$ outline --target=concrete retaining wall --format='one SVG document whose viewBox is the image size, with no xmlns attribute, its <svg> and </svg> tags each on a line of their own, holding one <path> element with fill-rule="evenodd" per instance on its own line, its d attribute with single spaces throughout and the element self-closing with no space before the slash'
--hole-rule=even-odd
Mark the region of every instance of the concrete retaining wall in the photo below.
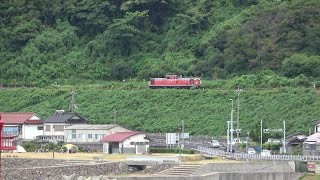
<svg viewBox="0 0 320 180">
<path fill-rule="evenodd" d="M 287 161 L 275 161 L 273 162 L 262 162 L 264 163 L 259 162 L 255 162 L 235 163 L 213 163 L 204 165 L 204 166 L 195 173 L 200 175 L 203 174 L 207 174 L 215 172 L 233 172 L 231 173 L 238 172 L 295 172 L 294 168 L 291 167 Z"/>
<path fill-rule="evenodd" d="M 195 180 L 193 179 L 202 180 L 298 180 L 298 178 L 304 175 L 302 173 L 292 172 L 264 172 L 260 173 L 216 173 L 208 175 L 197 176 L 181 177 L 163 177 L 165 176 L 157 177 L 116 177 L 117 180 Z"/>
</svg>

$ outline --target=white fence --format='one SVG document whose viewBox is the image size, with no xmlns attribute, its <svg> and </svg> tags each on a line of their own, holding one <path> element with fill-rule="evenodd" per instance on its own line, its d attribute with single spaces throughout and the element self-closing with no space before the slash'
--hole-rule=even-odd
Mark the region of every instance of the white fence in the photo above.
<svg viewBox="0 0 320 180">
<path fill-rule="evenodd" d="M 202 154 L 206 156 L 215 157 L 219 156 L 235 158 L 236 159 L 250 159 L 267 160 L 271 160 L 288 161 L 292 161 L 296 160 L 303 161 L 320 161 L 320 156 L 309 156 L 289 155 L 275 155 L 263 156 L 259 154 L 255 154 L 237 153 L 225 152 L 221 150 L 217 150 L 203 147 L 198 147 L 198 149 L 197 150 Z"/>
<path fill-rule="evenodd" d="M 179 162 L 179 158 L 178 156 L 168 157 L 164 157 L 148 156 L 133 156 L 131 157 L 127 157 L 127 161 L 145 161 L 160 162 L 160 163 L 167 162 Z"/>
</svg>

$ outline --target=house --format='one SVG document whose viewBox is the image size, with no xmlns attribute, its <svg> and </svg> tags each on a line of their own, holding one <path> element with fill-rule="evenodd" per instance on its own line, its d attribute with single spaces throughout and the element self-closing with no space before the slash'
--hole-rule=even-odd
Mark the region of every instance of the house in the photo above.
<svg viewBox="0 0 320 180">
<path fill-rule="evenodd" d="M 102 125 L 73 125 L 65 128 L 64 134 L 64 138 L 66 143 L 81 144 L 101 144 L 100 140 L 104 137 L 117 132 L 127 132 L 131 130 L 121 127 L 117 125 L 106 125 L 100 124 Z"/>
<path fill-rule="evenodd" d="M 136 132 L 130 131 L 132 132 L 117 132 L 113 134 L 111 134 L 105 137 L 100 140 L 103 144 L 103 152 L 107 154 L 119 153 L 123 154 L 127 154 L 131 153 L 136 154 L 143 154 L 148 152 L 149 150 L 149 141 L 147 138 L 146 134 L 141 132 Z"/>
<path fill-rule="evenodd" d="M 286 137 L 286 152 L 289 154 L 295 153 L 296 154 L 302 154 L 303 150 L 303 143 L 307 138 L 307 136 L 303 133 L 298 132 L 290 135 Z"/>
<path fill-rule="evenodd" d="M 86 119 L 85 119 L 78 114 L 74 112 L 66 112 L 63 110 L 56 110 L 54 114 L 54 115 L 51 116 L 44 120 L 43 125 L 44 129 L 43 130 L 43 135 L 37 137 L 38 140 L 46 140 L 50 141 L 53 140 L 60 141 L 64 141 L 64 129 L 69 126 L 78 124 L 79 125 L 83 125 L 87 124 L 87 123 Z"/>
<path fill-rule="evenodd" d="M 320 156 L 320 132 L 317 132 L 307 137 L 306 139 L 303 143 L 303 155 L 306 156 Z"/>
<path fill-rule="evenodd" d="M 311 135 L 307 137 L 305 141 L 303 143 L 303 155 L 310 156 L 320 156 L 320 121 L 318 121 L 314 123 L 314 134 Z"/>
<path fill-rule="evenodd" d="M 34 140 L 36 136 L 44 134 L 43 133 L 43 122 L 41 118 L 35 113 L 31 112 L 0 112 L 1 119 L 4 121 L 3 135 L 16 135 L 18 141 L 29 141 Z"/>
</svg>

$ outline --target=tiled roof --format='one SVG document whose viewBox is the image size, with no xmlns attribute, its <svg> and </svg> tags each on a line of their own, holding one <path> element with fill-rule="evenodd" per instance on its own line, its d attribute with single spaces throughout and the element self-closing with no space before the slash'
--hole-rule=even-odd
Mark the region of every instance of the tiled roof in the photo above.
<svg viewBox="0 0 320 180">
<path fill-rule="evenodd" d="M 144 134 L 141 132 L 136 132 L 130 131 L 132 132 L 117 132 L 113 134 L 111 134 L 101 139 L 100 142 L 122 142 L 129 137 L 140 134 Z"/>
<path fill-rule="evenodd" d="M 71 129 L 80 130 L 108 130 L 112 128 L 118 126 L 116 125 L 108 125 L 102 124 L 100 125 L 73 125 L 66 128 L 64 129 L 69 130 L 73 130 Z"/>
<path fill-rule="evenodd" d="M 86 120 L 82 117 L 77 114 L 78 113 L 67 112 L 66 113 L 58 114 L 56 114 L 45 119 L 44 123 L 68 123 L 72 124 L 81 123 L 86 123 Z"/>
<path fill-rule="evenodd" d="M 36 113 L 28 112 L 0 112 L 1 118 L 4 122 L 6 124 L 41 124 L 43 123 L 41 119 Z M 31 118 L 33 117 L 37 117 L 35 119 Z"/>
<path fill-rule="evenodd" d="M 304 141 L 305 143 L 312 142 L 320 142 L 320 133 L 316 133 L 314 134 L 313 134 L 307 137 L 308 138 Z"/>
</svg>

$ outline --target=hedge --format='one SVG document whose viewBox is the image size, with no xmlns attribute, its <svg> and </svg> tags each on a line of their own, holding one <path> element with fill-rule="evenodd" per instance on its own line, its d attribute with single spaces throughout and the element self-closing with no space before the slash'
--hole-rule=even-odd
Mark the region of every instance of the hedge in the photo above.
<svg viewBox="0 0 320 180">
<path fill-rule="evenodd" d="M 179 149 L 177 148 L 170 149 L 168 148 L 150 148 L 150 152 L 153 153 L 177 153 L 175 154 L 179 153 Z M 181 149 L 181 153 L 184 154 L 194 154 L 194 150 L 190 149 Z"/>
</svg>

